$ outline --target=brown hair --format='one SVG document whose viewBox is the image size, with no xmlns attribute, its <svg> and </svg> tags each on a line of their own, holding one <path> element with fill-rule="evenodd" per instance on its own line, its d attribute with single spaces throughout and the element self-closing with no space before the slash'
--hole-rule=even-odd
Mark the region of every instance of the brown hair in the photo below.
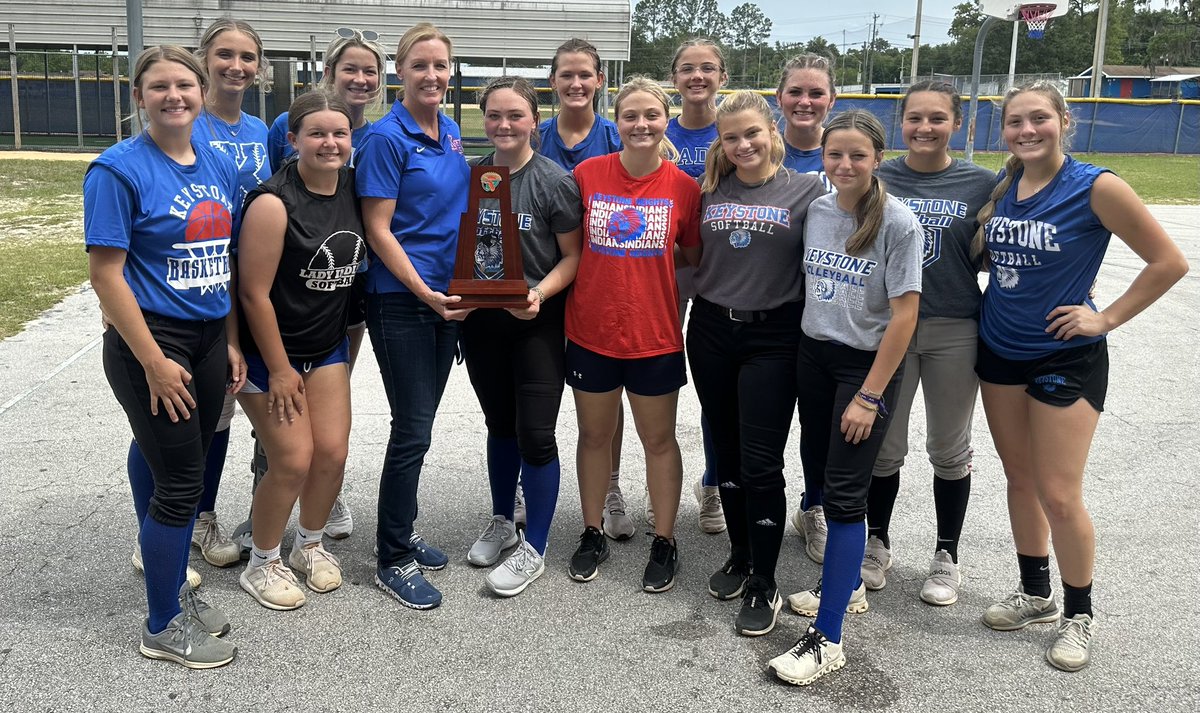
<svg viewBox="0 0 1200 713">
<path fill-rule="evenodd" d="M 486 114 L 487 108 L 487 102 L 492 93 L 498 90 L 505 89 L 511 90 L 528 103 L 534 120 L 534 129 L 530 137 L 530 144 L 536 149 L 539 143 L 540 136 L 537 130 L 537 120 L 539 115 L 537 90 L 527 79 L 517 76 L 502 75 L 489 81 L 479 93 L 479 109 Z"/>
<path fill-rule="evenodd" d="M 836 98 L 836 82 L 833 69 L 833 63 L 830 58 L 812 53 L 804 53 L 793 57 L 787 61 L 782 70 L 777 93 L 781 93 L 784 89 L 787 81 L 793 71 L 805 69 L 812 69 L 825 73 L 828 79 L 830 96 Z"/>
<path fill-rule="evenodd" d="M 182 47 L 175 45 L 160 45 L 147 48 L 138 55 L 135 62 L 131 79 L 131 87 L 141 89 L 140 85 L 144 74 L 152 66 L 160 62 L 175 62 L 182 65 L 195 74 L 200 85 L 202 91 L 207 90 L 208 80 L 206 71 L 203 65 L 196 56 Z"/>
<path fill-rule="evenodd" d="M 874 243 L 882 226 L 887 198 L 886 188 L 877 175 L 872 173 L 870 188 L 859 200 L 855 207 L 854 215 L 857 228 L 847 240 L 846 249 L 849 254 L 856 255 L 870 248 Z M 849 130 L 857 131 L 869 139 L 878 157 L 883 151 L 886 144 L 886 131 L 878 119 L 872 114 L 864 110 L 851 110 L 835 116 L 826 126 L 822 136 L 823 151 L 829 138 L 834 132 Z"/>
<path fill-rule="evenodd" d="M 267 79 L 268 65 L 260 35 L 249 23 L 226 16 L 216 20 L 207 27 L 202 36 L 196 55 L 207 71 L 207 53 L 218 36 L 227 31 L 235 31 L 244 34 L 254 42 L 256 49 L 257 60 L 254 84 L 262 84 L 264 92 L 270 92 L 273 84 Z"/>
<path fill-rule="evenodd" d="M 701 47 L 709 49 L 717 58 L 719 67 L 719 71 L 722 75 L 726 74 L 726 60 L 723 51 L 717 43 L 708 38 L 692 38 L 681 43 L 676 50 L 671 61 L 671 69 L 670 73 L 672 78 L 677 71 L 679 60 L 684 51 L 693 47 Z"/>
<path fill-rule="evenodd" d="M 648 93 L 661 103 L 666 116 L 670 117 L 670 99 L 661 86 L 655 81 L 643 75 L 635 75 L 626 82 L 617 93 L 614 103 L 614 116 L 619 116 L 621 103 L 633 94 L 641 92 Z M 677 148 L 664 133 L 659 146 L 659 152 L 662 157 L 672 162 L 678 161 L 680 154 Z"/>
<path fill-rule="evenodd" d="M 323 89 L 319 89 L 304 94 L 294 100 L 288 110 L 288 131 L 293 134 L 299 134 L 304 119 L 310 115 L 320 111 L 331 110 L 343 114 L 353 127 L 353 121 L 349 105 L 334 93 Z"/>
<path fill-rule="evenodd" d="M 983 264 L 987 265 L 985 227 L 995 213 L 995 204 L 1007 193 L 1017 172 L 1023 169 L 1023 162 L 1016 156 L 1010 154 L 1003 169 L 1004 175 L 992 190 L 988 201 L 979 211 L 976 218 L 979 227 L 972 242 L 971 251 L 972 256 L 983 260 Z M 1012 88 L 1005 95 L 1001 104 L 1001 125 L 1003 126 L 1009 104 L 1016 96 L 1028 92 L 1035 92 L 1046 97 L 1059 117 L 1061 124 L 1066 123 L 1068 109 L 1064 98 L 1056 86 L 1048 81 L 1036 81 Z M 1067 125 L 1060 135 L 1060 150 L 1066 152 L 1074 133 L 1074 125 Z"/>
<path fill-rule="evenodd" d="M 337 36 L 327 45 L 323 58 L 325 68 L 319 83 L 320 87 L 333 93 L 336 77 L 336 69 L 345 51 L 351 48 L 361 48 L 367 50 L 375 57 L 377 70 L 379 77 L 379 83 L 370 103 L 371 107 L 381 105 L 386 89 L 387 55 L 378 42 L 363 39 L 360 33 L 353 37 L 349 38 Z"/>
<path fill-rule="evenodd" d="M 958 90 L 952 85 L 945 82 L 933 80 L 923 80 L 910 86 L 906 92 L 900 106 L 901 114 L 906 110 L 908 100 L 911 95 L 920 92 L 931 92 L 945 95 L 949 99 L 955 123 L 961 122 L 963 116 L 961 106 L 961 97 Z"/>
<path fill-rule="evenodd" d="M 771 133 L 771 148 L 769 159 L 776 172 L 782 164 L 785 153 L 783 138 L 776 125 L 768 102 L 759 93 L 748 90 L 740 90 L 725 98 L 717 110 L 717 121 L 718 131 L 723 118 L 745 111 L 754 112 L 760 116 Z M 708 150 L 701 192 L 710 193 L 715 190 L 721 178 L 736 170 L 722 148 L 720 133 L 712 143 Z"/>
<path fill-rule="evenodd" d="M 600 75 L 603 75 L 602 63 L 597 48 L 592 44 L 586 40 L 578 38 L 571 38 L 558 47 L 552 59 L 550 71 L 551 77 L 557 72 L 559 57 L 564 54 L 578 53 L 588 55 L 593 62 L 595 71 Z"/>
</svg>

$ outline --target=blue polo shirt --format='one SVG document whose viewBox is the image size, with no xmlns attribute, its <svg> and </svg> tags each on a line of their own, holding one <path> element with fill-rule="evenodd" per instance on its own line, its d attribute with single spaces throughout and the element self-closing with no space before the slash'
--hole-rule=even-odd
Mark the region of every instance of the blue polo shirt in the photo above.
<svg viewBox="0 0 1200 713">
<path fill-rule="evenodd" d="M 540 144 L 537 150 L 543 155 L 551 159 L 568 171 L 573 171 L 578 164 L 589 158 L 606 155 L 621 150 L 622 144 L 615 124 L 596 113 L 592 127 L 587 136 L 579 143 L 572 147 L 565 146 L 557 129 L 558 116 L 556 116 L 540 124 L 539 129 Z"/>
<path fill-rule="evenodd" d="M 297 153 L 287 140 L 289 112 L 283 112 L 273 122 L 268 133 L 267 152 L 272 173 L 279 171 L 285 160 Z M 369 131 L 372 123 L 367 121 L 364 125 L 352 131 L 352 149 L 357 149 Z M 354 168 L 354 150 L 347 165 Z"/>
<path fill-rule="evenodd" d="M 460 220 L 467 207 L 469 168 L 465 159 L 459 126 L 439 111 L 439 141 L 426 136 L 401 100 L 397 100 L 388 114 L 376 122 L 355 154 L 357 191 L 360 198 L 380 198 L 397 200 L 390 228 L 415 269 L 430 289 L 446 292 L 453 270 Z M 367 288 L 370 293 L 410 292 L 380 260 L 372 259 L 367 275 Z"/>
</svg>

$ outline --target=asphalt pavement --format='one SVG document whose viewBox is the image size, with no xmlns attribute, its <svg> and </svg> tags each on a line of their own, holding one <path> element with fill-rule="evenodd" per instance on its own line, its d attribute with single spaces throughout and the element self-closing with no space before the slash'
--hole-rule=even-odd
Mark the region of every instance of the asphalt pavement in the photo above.
<svg viewBox="0 0 1200 713">
<path fill-rule="evenodd" d="M 239 657 L 223 670 L 194 671 L 139 656 L 136 645 L 146 601 L 141 577 L 130 564 L 136 530 L 124 464 L 130 429 L 102 374 L 97 301 L 86 285 L 0 347 L 0 711 L 456 710 L 475 711 L 782 710 L 792 708 L 917 711 L 1118 710 L 1195 711 L 1200 705 L 1200 608 L 1192 543 L 1200 529 L 1197 502 L 1197 310 L 1200 306 L 1200 205 L 1152 209 L 1190 258 L 1193 271 L 1154 307 L 1110 336 L 1112 381 L 1087 468 L 1084 493 L 1098 532 L 1094 599 L 1098 626 L 1092 665 L 1075 675 L 1052 669 L 1042 655 L 1055 630 L 1047 624 L 1012 633 L 993 632 L 979 623 L 983 608 L 1015 587 L 1017 571 L 1004 500 L 1004 478 L 980 407 L 975 414 L 975 476 L 960 554 L 966 581 L 958 604 L 935 609 L 917 598 L 933 549 L 932 471 L 924 455 L 924 410 L 918 397 L 892 532 L 895 560 L 886 589 L 869 594 L 870 610 L 846 621 L 846 667 L 804 689 L 777 682 L 764 665 L 798 638 L 809 621 L 784 611 L 773 634 L 752 640 L 733 633 L 737 602 L 719 602 L 706 593 L 706 578 L 726 559 L 728 539 L 700 532 L 690 486 L 703 469 L 698 404 L 690 385 L 681 396 L 678 434 L 684 455 L 685 484 L 678 536 L 683 568 L 675 590 L 656 596 L 639 591 L 650 542 L 643 526 L 644 464 L 631 419 L 627 419 L 622 482 L 640 531 L 631 541 L 612 544 L 612 555 L 593 583 L 576 584 L 565 571 L 582 526 L 574 468 L 575 412 L 568 392 L 557 430 L 563 458 L 562 488 L 544 576 L 514 600 L 493 598 L 464 555 L 489 516 L 483 420 L 463 367 L 454 367 L 423 472 L 418 530 L 452 557 L 450 567 L 429 577 L 446 595 L 442 607 L 424 613 L 403 608 L 373 585 L 375 502 L 390 417 L 378 372 L 368 350 L 353 377 L 354 421 L 345 495 L 356 520 L 352 537 L 327 545 L 343 562 L 346 584 L 291 613 L 264 610 L 236 584 L 240 568 L 215 569 L 194 555 L 203 597 L 229 614 Z M 251 443 L 248 420 L 238 412 L 217 511 L 229 529 L 249 508 Z M 789 526 L 777 576 L 785 593 L 814 585 L 820 573 Z M 1115 239 L 1100 275 L 1097 300 L 1103 305 L 1125 288 L 1142 263 Z M 787 460 L 789 513 L 801 493 L 797 427 L 793 429 Z"/>
</svg>

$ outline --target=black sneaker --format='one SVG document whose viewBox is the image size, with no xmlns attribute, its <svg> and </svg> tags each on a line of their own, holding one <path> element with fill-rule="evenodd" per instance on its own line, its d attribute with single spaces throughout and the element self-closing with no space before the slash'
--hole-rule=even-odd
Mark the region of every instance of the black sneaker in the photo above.
<svg viewBox="0 0 1200 713">
<path fill-rule="evenodd" d="M 720 600 L 730 600 L 740 596 L 744 593 L 747 581 L 751 570 L 750 562 L 739 562 L 731 555 L 721 569 L 714 573 L 709 580 L 709 593 L 714 597 Z"/>
<path fill-rule="evenodd" d="M 569 574 L 571 578 L 581 582 L 589 582 L 597 576 L 599 564 L 605 561 L 609 555 L 609 548 L 605 537 L 601 531 L 594 527 L 587 527 L 580 537 L 580 544 L 571 559 L 569 566 Z"/>
<path fill-rule="evenodd" d="M 752 576 L 747 585 L 741 608 L 736 619 L 736 629 L 739 634 L 746 636 L 761 636 L 769 633 L 775 626 L 783 601 L 776 587 L 771 587 L 763 577 Z"/>
<path fill-rule="evenodd" d="M 668 591 L 674 586 L 679 564 L 677 547 L 669 540 L 656 534 L 651 546 L 650 557 L 643 576 L 643 591 L 657 593 Z"/>
</svg>

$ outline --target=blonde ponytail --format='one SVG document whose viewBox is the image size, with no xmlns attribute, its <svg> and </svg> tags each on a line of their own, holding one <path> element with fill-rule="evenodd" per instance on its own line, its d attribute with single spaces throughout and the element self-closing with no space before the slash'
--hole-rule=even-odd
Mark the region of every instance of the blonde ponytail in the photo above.
<svg viewBox="0 0 1200 713">
<path fill-rule="evenodd" d="M 855 221 L 858 227 L 852 235 L 847 239 L 846 248 L 848 254 L 857 255 L 870 249 L 873 245 L 883 224 L 885 207 L 887 200 L 886 188 L 882 181 L 876 175 L 872 175 L 872 181 L 870 189 L 860 198 L 855 207 Z"/>
</svg>

